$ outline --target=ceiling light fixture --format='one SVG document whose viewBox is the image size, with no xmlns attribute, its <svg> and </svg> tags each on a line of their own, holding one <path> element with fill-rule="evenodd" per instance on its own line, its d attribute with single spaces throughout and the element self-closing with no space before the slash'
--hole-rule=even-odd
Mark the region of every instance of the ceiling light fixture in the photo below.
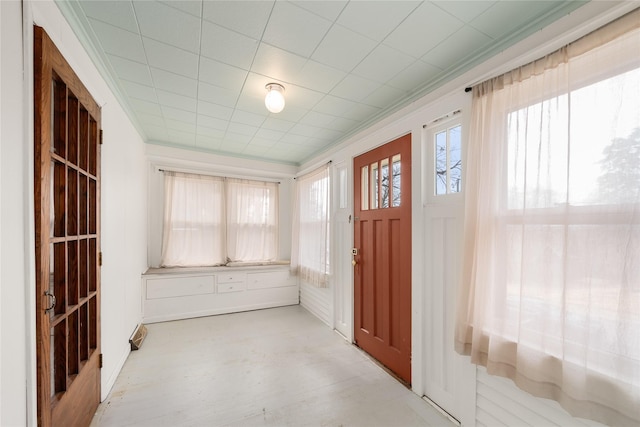
<svg viewBox="0 0 640 427">
<path fill-rule="evenodd" d="M 282 111 L 285 105 L 285 100 L 283 95 L 284 91 L 284 87 L 277 83 L 270 83 L 265 86 L 268 92 L 265 98 L 265 105 L 268 110 L 272 113 L 278 113 Z"/>
</svg>

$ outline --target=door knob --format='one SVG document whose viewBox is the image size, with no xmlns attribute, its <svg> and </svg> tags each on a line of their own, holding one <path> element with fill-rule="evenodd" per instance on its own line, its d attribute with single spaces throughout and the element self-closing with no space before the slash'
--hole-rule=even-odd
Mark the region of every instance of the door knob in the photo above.
<svg viewBox="0 0 640 427">
<path fill-rule="evenodd" d="M 352 261 L 352 266 L 354 266 L 358 263 L 357 262 L 354 258 Z"/>
</svg>

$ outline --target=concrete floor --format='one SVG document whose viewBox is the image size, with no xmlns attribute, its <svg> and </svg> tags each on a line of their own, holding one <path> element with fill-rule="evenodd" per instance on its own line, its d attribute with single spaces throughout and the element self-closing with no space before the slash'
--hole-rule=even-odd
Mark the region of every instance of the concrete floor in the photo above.
<svg viewBox="0 0 640 427">
<path fill-rule="evenodd" d="M 347 342 L 299 305 L 280 308 L 154 324 L 148 325 L 148 334 L 140 350 L 132 352 L 107 399 L 100 405 L 92 423 L 92 427 L 123 426 L 440 426 L 452 427 L 451 422 L 387 373 L 358 349 Z"/>
</svg>

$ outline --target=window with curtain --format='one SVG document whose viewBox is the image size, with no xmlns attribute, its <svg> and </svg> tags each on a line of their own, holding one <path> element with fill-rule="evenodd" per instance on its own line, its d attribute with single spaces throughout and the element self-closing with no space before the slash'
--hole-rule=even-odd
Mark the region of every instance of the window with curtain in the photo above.
<svg viewBox="0 0 640 427">
<path fill-rule="evenodd" d="M 521 388 L 535 395 L 557 400 L 571 414 L 612 425 L 639 425 L 640 413 L 640 9 L 539 60 L 474 87 L 467 173 L 463 278 L 458 300 L 456 349 L 493 374 L 509 377 Z"/>
<path fill-rule="evenodd" d="M 169 172 L 165 172 L 163 239 L 161 265 L 165 267 L 212 266 L 230 264 L 275 262 L 278 257 L 278 183 Z"/>
<path fill-rule="evenodd" d="M 294 215 L 291 268 L 303 281 L 318 287 L 327 287 L 330 271 L 329 255 L 330 207 L 330 198 L 329 165 L 326 166 L 306 175 L 297 178 L 294 208 Z"/>
</svg>

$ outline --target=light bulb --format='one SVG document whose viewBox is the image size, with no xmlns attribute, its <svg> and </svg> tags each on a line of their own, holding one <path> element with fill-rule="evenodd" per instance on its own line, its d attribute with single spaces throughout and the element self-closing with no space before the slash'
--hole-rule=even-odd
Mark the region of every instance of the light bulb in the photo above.
<svg viewBox="0 0 640 427">
<path fill-rule="evenodd" d="M 282 111 L 285 105 L 285 100 L 283 95 L 284 89 L 282 85 L 275 83 L 270 83 L 265 86 L 268 91 L 265 100 L 265 105 L 268 110 L 272 113 L 278 113 Z"/>
</svg>

